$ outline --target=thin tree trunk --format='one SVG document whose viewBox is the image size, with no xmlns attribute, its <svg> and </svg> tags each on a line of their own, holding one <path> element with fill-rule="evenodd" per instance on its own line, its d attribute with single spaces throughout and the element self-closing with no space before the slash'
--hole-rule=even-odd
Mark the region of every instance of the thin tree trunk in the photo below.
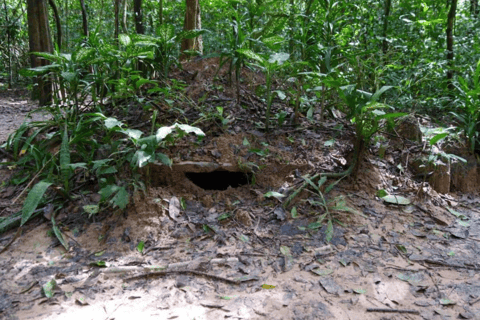
<svg viewBox="0 0 480 320">
<path fill-rule="evenodd" d="M 290 9 L 289 16 L 289 29 L 290 27 L 289 34 L 290 32 L 289 39 L 289 51 L 290 55 L 293 55 L 294 45 L 294 39 L 295 15 L 295 5 L 294 0 L 290 0 L 290 6 L 289 11 Z"/>
<path fill-rule="evenodd" d="M 61 22 L 59 14 L 58 9 L 54 1 L 55 0 L 48 0 L 49 2 L 49 4 L 53 11 L 55 21 L 55 25 L 57 30 L 57 38 L 56 36 L 58 50 L 61 51 L 62 45 L 62 29 Z"/>
<path fill-rule="evenodd" d="M 163 23 L 163 0 L 159 0 L 159 22 L 161 26 Z"/>
<path fill-rule="evenodd" d="M 450 8 L 448 13 L 447 22 L 446 34 L 447 42 L 447 58 L 449 69 L 447 72 L 447 87 L 453 94 L 454 87 L 453 83 L 454 69 L 453 71 L 454 63 L 454 51 L 453 44 L 454 46 L 453 31 L 454 26 L 457 4 L 458 0 L 451 0 L 450 4 Z"/>
<path fill-rule="evenodd" d="M 48 9 L 47 11 L 45 0 L 27 0 L 27 14 L 30 52 L 46 52 L 53 53 L 53 47 L 51 41 L 48 20 Z M 39 77 L 37 78 L 38 86 L 38 96 L 40 105 L 46 105 L 51 104 L 52 98 L 52 86 L 51 81 L 47 78 Z M 48 65 L 50 62 L 45 59 L 40 59 L 36 55 L 30 54 L 31 66 L 34 68 L 38 66 Z"/>
<path fill-rule="evenodd" d="M 190 30 L 201 29 L 201 15 L 200 11 L 199 0 L 186 0 L 186 10 L 184 24 L 184 31 Z M 180 58 L 185 60 L 186 56 L 182 53 L 187 50 L 195 50 L 203 54 L 203 44 L 201 35 L 197 37 L 192 39 L 182 39 L 181 50 L 182 54 Z"/>
<path fill-rule="evenodd" d="M 86 39 L 89 35 L 88 26 L 88 18 L 84 0 L 80 0 L 81 9 L 82 13 L 82 19 L 83 33 Z"/>
<path fill-rule="evenodd" d="M 123 0 L 123 5 L 122 12 L 123 10 L 122 19 L 122 25 L 121 23 L 123 33 L 127 34 L 128 33 L 127 22 L 127 4 L 128 4 L 127 0 Z"/>
<path fill-rule="evenodd" d="M 134 0 L 134 16 L 136 33 L 139 34 L 144 34 L 145 30 L 143 22 L 143 21 L 142 0 Z"/>
<path fill-rule="evenodd" d="M 383 39 L 383 43 L 382 48 L 384 56 L 386 53 L 387 55 L 388 47 L 387 35 L 388 27 L 388 21 L 390 13 L 391 5 L 391 0 L 385 0 L 384 16 L 383 31 L 383 35 L 382 33 Z"/>
<path fill-rule="evenodd" d="M 115 23 L 114 30 L 114 38 L 117 39 L 118 39 L 119 33 L 119 14 L 120 4 L 120 0 L 114 0 L 114 10 L 115 20 L 114 25 Z"/>
<path fill-rule="evenodd" d="M 10 25 L 10 21 L 7 7 L 6 0 L 4 0 L 4 8 L 6 20 L 7 30 L 6 29 L 7 37 L 7 42 L 8 62 L 8 70 L 9 72 L 8 85 L 9 90 L 12 86 L 13 78 L 11 64 L 12 66 L 11 47 L 11 42 Z"/>
</svg>

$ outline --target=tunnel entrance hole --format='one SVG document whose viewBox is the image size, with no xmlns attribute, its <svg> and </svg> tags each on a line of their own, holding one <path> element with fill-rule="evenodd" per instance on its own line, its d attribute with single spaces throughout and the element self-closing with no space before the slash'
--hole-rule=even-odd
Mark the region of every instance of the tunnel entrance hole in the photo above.
<svg viewBox="0 0 480 320">
<path fill-rule="evenodd" d="M 227 190 L 229 186 L 233 188 L 237 188 L 249 184 L 252 180 L 252 173 L 239 172 L 222 170 L 216 170 L 209 172 L 185 172 L 185 176 L 192 182 L 197 186 L 205 190 Z"/>
</svg>

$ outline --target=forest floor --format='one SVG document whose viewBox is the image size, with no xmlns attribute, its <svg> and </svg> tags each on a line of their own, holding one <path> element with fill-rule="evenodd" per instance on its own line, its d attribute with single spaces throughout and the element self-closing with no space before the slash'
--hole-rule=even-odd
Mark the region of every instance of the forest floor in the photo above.
<svg viewBox="0 0 480 320">
<path fill-rule="evenodd" d="M 51 233 L 51 224 L 41 216 L 30 221 L 13 243 L 0 256 L 0 319 L 13 319 L 267 319 L 480 319 L 480 203 L 477 191 L 438 193 L 409 170 L 405 152 L 421 152 L 425 144 L 407 141 L 397 144 L 388 135 L 386 152 L 380 158 L 378 146 L 372 146 L 362 159 L 357 176 L 344 178 L 329 192 L 321 191 L 327 202 L 352 211 L 331 211 L 336 220 L 331 241 L 325 242 L 326 222 L 315 224 L 324 211 L 321 195 L 313 190 L 304 190 L 285 209 L 282 205 L 286 198 L 305 182 L 304 174 L 345 171 L 350 160 L 353 136 L 346 126 L 339 131 L 340 119 L 312 122 L 302 116 L 299 126 L 283 126 L 266 135 L 257 123 L 264 106 L 249 86 L 262 81 L 261 76 L 252 73 L 241 90 L 243 108 L 235 106 L 235 90 L 211 82 L 216 64 L 198 60 L 184 67 L 186 71 L 177 73 L 187 82 L 185 98 L 216 110 L 216 106 L 224 106 L 222 118 L 232 120 L 226 127 L 214 119 L 196 124 L 207 134 L 201 145 L 180 142 L 167 151 L 174 162 L 172 169 L 153 165 L 145 175 L 148 187 L 145 192 L 137 192 L 126 211 L 104 212 L 90 220 L 81 207 L 98 199 L 98 194 L 87 195 L 64 210 L 57 218 L 72 248 L 68 253 Z M 0 144 L 21 123 L 34 104 L 16 92 L 0 91 Z M 3 183 L 0 189 L 0 217 L 21 210 L 21 201 L 12 203 L 23 189 Z M 408 205 L 390 204 L 376 196 L 379 189 L 412 200 Z M 41 287 L 53 278 L 56 282 L 54 298 L 46 298 Z M 13 240 L 16 230 L 0 235 L 0 248 Z M 6 182 L 14 170 L 3 165 L 0 170 L 0 180 Z M 137 246 L 142 242 L 144 246 L 141 254 Z M 312 119 L 321 117 L 316 109 Z M 185 110 L 184 116 L 189 119 L 189 110 Z"/>
</svg>

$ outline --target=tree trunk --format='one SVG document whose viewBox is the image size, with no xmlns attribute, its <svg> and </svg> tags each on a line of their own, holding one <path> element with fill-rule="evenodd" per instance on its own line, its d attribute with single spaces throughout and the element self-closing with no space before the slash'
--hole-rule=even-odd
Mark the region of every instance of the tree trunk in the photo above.
<svg viewBox="0 0 480 320">
<path fill-rule="evenodd" d="M 12 54 L 11 47 L 11 37 L 10 26 L 10 22 L 6 0 L 4 0 L 4 7 L 6 23 L 7 27 L 6 31 L 7 35 L 7 42 L 8 62 L 8 72 L 9 70 L 8 86 L 9 90 L 12 86 L 12 84 L 13 72 L 11 67 L 12 63 L 12 59 L 11 54 Z"/>
<path fill-rule="evenodd" d="M 199 0 L 186 0 L 186 10 L 184 24 L 184 31 L 190 30 L 201 29 L 201 15 L 199 3 Z M 203 46 L 202 35 L 192 39 L 182 39 L 181 50 L 182 54 L 180 59 L 185 59 L 186 55 L 182 53 L 187 50 L 195 50 L 203 54 Z"/>
<path fill-rule="evenodd" d="M 114 0 L 114 10 L 115 20 L 114 25 L 115 23 L 114 30 L 114 38 L 117 39 L 118 39 L 119 31 L 119 14 L 120 4 L 120 0 Z"/>
<path fill-rule="evenodd" d="M 143 0 L 134 0 L 134 16 L 136 33 L 139 34 L 143 34 L 145 33 L 143 21 L 142 1 Z"/>
<path fill-rule="evenodd" d="M 82 19 L 83 33 L 86 39 L 89 35 L 88 26 L 88 18 L 84 0 L 80 0 L 81 9 L 82 13 Z"/>
<path fill-rule="evenodd" d="M 453 81 L 454 69 L 453 71 L 454 60 L 453 62 L 454 56 L 453 46 L 454 42 L 453 35 L 453 31 L 455 19 L 457 4 L 458 0 L 450 0 L 450 8 L 448 13 L 447 22 L 446 34 L 447 42 L 447 58 L 449 69 L 447 72 L 447 87 L 452 93 L 454 89 Z"/>
<path fill-rule="evenodd" d="M 48 21 L 48 12 L 45 0 L 27 0 L 27 14 L 28 22 L 29 44 L 29 48 L 31 52 L 47 52 L 52 53 L 53 51 Z M 34 97 L 39 97 L 39 105 L 46 105 L 51 104 L 52 98 L 52 86 L 51 81 L 47 78 L 39 77 L 37 78 L 38 86 L 38 92 L 34 93 Z M 30 55 L 31 65 L 33 68 L 44 65 L 51 64 L 48 60 L 40 58 L 32 54 Z"/>
<path fill-rule="evenodd" d="M 123 0 L 122 6 L 123 4 L 122 12 L 123 10 L 122 19 L 122 25 L 121 23 L 123 33 L 128 34 L 127 23 L 127 4 L 128 4 L 127 0 Z"/>
<path fill-rule="evenodd" d="M 382 48 L 384 56 L 387 53 L 388 49 L 387 33 L 388 27 L 388 19 L 390 14 L 391 4 L 391 0 L 385 0 L 384 20 L 383 27 L 383 35 L 382 33 L 383 39 L 383 40 Z"/>
<path fill-rule="evenodd" d="M 161 26 L 163 23 L 163 0 L 159 0 L 159 22 Z"/>
<path fill-rule="evenodd" d="M 55 21 L 55 25 L 57 30 L 57 38 L 56 36 L 58 50 L 61 51 L 62 45 L 62 29 L 61 22 L 59 14 L 58 9 L 54 1 L 55 0 L 48 0 L 49 2 L 49 4 L 53 11 Z"/>
</svg>

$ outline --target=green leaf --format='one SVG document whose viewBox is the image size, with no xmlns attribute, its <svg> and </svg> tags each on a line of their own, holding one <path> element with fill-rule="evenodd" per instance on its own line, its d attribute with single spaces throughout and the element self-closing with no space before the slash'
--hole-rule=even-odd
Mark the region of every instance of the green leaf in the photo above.
<svg viewBox="0 0 480 320">
<path fill-rule="evenodd" d="M 52 228 L 54 232 L 55 235 L 59 241 L 68 252 L 69 248 L 68 244 L 65 240 L 61 231 L 57 225 L 54 218 L 55 216 L 55 214 L 53 214 L 51 219 L 52 223 Z"/>
<path fill-rule="evenodd" d="M 376 195 L 380 198 L 386 197 L 388 194 L 386 190 L 382 189 L 381 189 L 377 191 Z"/>
<path fill-rule="evenodd" d="M 127 129 L 122 132 L 131 138 L 135 140 L 141 139 L 140 138 L 143 133 L 142 132 L 142 131 L 134 129 Z"/>
<path fill-rule="evenodd" d="M 332 139 L 327 141 L 324 143 L 325 148 L 326 147 L 330 147 L 334 146 L 335 142 L 335 139 Z"/>
<path fill-rule="evenodd" d="M 43 291 L 44 293 L 47 298 L 52 298 L 54 295 L 54 289 L 56 288 L 57 284 L 55 280 L 56 279 L 53 279 L 47 282 L 47 283 L 43 285 Z"/>
<path fill-rule="evenodd" d="M 293 219 L 294 217 L 294 219 L 298 217 L 297 208 L 295 207 L 293 207 L 291 211 L 291 215 Z"/>
<path fill-rule="evenodd" d="M 286 53 L 273 53 L 269 58 L 268 62 L 272 64 L 275 63 L 279 65 L 281 65 L 290 58 L 290 54 Z"/>
<path fill-rule="evenodd" d="M 97 214 L 99 211 L 99 206 L 97 205 L 84 205 L 83 208 L 83 210 L 91 216 Z"/>
<path fill-rule="evenodd" d="M 137 246 L 137 251 L 141 253 L 143 253 L 144 248 L 145 244 L 145 242 L 144 241 L 140 241 L 138 245 Z"/>
<path fill-rule="evenodd" d="M 104 268 L 102 267 L 106 267 L 106 262 L 101 260 L 97 261 L 93 261 L 89 263 L 90 266 L 99 267 Z M 95 256 L 97 256 L 96 253 Z"/>
<path fill-rule="evenodd" d="M 148 164 L 152 158 L 152 154 L 149 153 L 141 150 L 137 150 L 134 155 L 132 159 L 132 160 L 137 167 L 141 168 Z"/>
<path fill-rule="evenodd" d="M 445 305 L 455 305 L 456 303 L 455 301 L 448 299 L 440 299 L 440 304 Z"/>
<path fill-rule="evenodd" d="M 354 292 L 358 294 L 365 294 L 367 291 L 365 289 L 361 289 L 360 288 L 356 289 L 353 289 Z"/>
<path fill-rule="evenodd" d="M 334 271 L 331 269 L 325 269 L 315 268 L 317 269 L 312 269 L 311 271 L 316 274 L 320 276 L 326 276 L 332 274 Z"/>
<path fill-rule="evenodd" d="M 403 253 L 403 254 L 407 254 L 408 252 L 405 246 L 404 245 L 396 244 L 397 249 Z"/>
<path fill-rule="evenodd" d="M 60 150 L 60 166 L 63 178 L 65 181 L 65 188 L 68 189 L 68 185 L 67 185 L 71 168 L 69 167 L 70 165 L 70 153 L 69 146 L 68 129 L 66 124 L 65 123 L 65 128 L 63 132 L 62 142 Z"/>
<path fill-rule="evenodd" d="M 449 135 L 448 131 L 447 133 L 441 133 L 436 135 L 429 140 L 429 144 L 432 146 Z"/>
<path fill-rule="evenodd" d="M 388 195 L 380 198 L 389 203 L 403 205 L 408 205 L 411 203 L 409 199 L 406 198 L 401 196 L 392 195 Z"/>
<path fill-rule="evenodd" d="M 107 185 L 107 186 L 99 190 L 99 194 L 101 195 L 101 201 L 104 201 L 114 194 L 116 192 L 117 192 L 120 187 L 116 186 L 118 185 L 110 184 L 112 185 Z"/>
<path fill-rule="evenodd" d="M 326 242 L 330 242 L 332 240 L 333 236 L 333 225 L 332 220 L 329 219 L 327 223 L 327 228 L 325 232 L 325 238 Z"/>
<path fill-rule="evenodd" d="M 119 34 L 118 37 L 118 39 L 120 43 L 121 44 L 125 46 L 127 46 L 131 44 L 131 38 L 126 34 Z"/>
<path fill-rule="evenodd" d="M 280 252 L 283 253 L 281 254 L 288 257 L 291 256 L 291 252 L 289 247 L 285 246 L 281 246 L 280 248 Z"/>
<path fill-rule="evenodd" d="M 273 289 L 277 286 L 272 285 L 264 284 L 261 286 L 263 289 Z"/>
<path fill-rule="evenodd" d="M 282 200 L 280 199 L 286 196 L 282 194 L 277 192 L 271 191 L 270 191 L 264 194 L 264 196 L 265 198 L 274 197 L 279 200 Z"/>
<path fill-rule="evenodd" d="M 370 101 L 374 102 L 378 100 L 381 95 L 388 90 L 394 87 L 392 86 L 384 86 L 378 90 L 371 98 Z"/>
<path fill-rule="evenodd" d="M 237 52 L 242 55 L 248 58 L 256 61 L 260 63 L 263 63 L 265 60 L 261 57 L 249 49 L 238 49 Z"/>
<path fill-rule="evenodd" d="M 156 156 L 157 159 L 162 163 L 170 167 L 172 166 L 173 162 L 168 156 L 162 153 L 157 153 Z"/>
<path fill-rule="evenodd" d="M 105 119 L 104 122 L 107 129 L 111 129 L 115 127 L 120 127 L 124 124 L 123 123 L 114 118 L 108 117 L 110 118 Z"/>
<path fill-rule="evenodd" d="M 36 209 L 45 192 L 52 183 L 47 182 L 42 180 L 36 184 L 28 194 L 23 206 L 22 211 L 22 216 L 21 225 L 24 225 L 30 218 L 33 213 Z"/>
<path fill-rule="evenodd" d="M 112 203 L 117 206 L 121 209 L 125 209 L 129 202 L 129 195 L 127 191 L 124 187 L 120 187 L 118 190 L 118 191 L 112 199 Z"/>
</svg>

